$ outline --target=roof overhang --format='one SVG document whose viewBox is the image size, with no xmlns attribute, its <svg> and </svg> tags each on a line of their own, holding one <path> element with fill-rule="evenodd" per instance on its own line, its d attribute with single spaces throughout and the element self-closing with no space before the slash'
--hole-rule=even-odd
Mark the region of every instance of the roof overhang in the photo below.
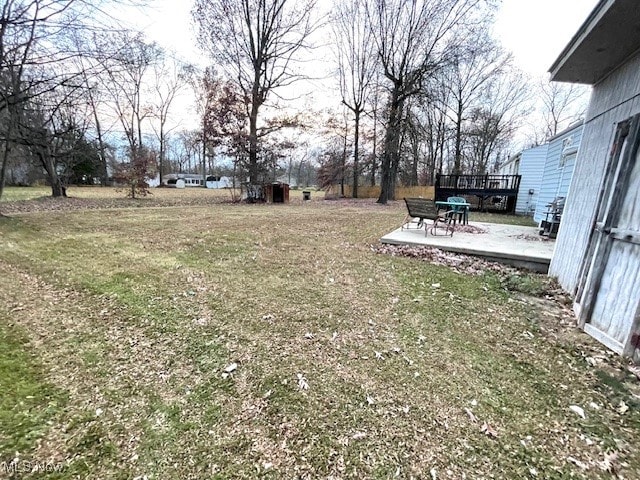
<svg viewBox="0 0 640 480">
<path fill-rule="evenodd" d="M 549 70 L 552 81 L 593 85 L 599 82 L 628 59 L 640 49 L 640 2 L 636 0 L 601 0 Z"/>
</svg>

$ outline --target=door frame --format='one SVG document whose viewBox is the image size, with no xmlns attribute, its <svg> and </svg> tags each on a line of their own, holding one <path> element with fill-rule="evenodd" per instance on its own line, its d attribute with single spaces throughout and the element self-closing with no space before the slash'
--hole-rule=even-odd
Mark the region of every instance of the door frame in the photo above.
<svg viewBox="0 0 640 480">
<path fill-rule="evenodd" d="M 638 325 L 638 313 L 632 323 L 634 329 L 622 343 L 594 327 L 590 324 L 591 318 L 614 241 L 620 241 L 620 230 L 615 228 L 620 218 L 621 208 L 629 188 L 629 178 L 636 161 L 640 147 L 640 113 L 617 124 L 614 140 L 600 188 L 587 249 L 581 265 L 578 286 L 576 292 L 574 309 L 578 317 L 580 327 L 616 352 L 625 354 L 634 349 L 631 343 L 631 333 Z"/>
</svg>

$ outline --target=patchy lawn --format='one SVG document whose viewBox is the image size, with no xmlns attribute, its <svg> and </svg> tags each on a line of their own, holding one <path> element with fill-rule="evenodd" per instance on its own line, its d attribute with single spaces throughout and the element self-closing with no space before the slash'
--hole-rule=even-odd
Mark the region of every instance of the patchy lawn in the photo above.
<svg viewBox="0 0 640 480">
<path fill-rule="evenodd" d="M 488 271 L 475 276 L 421 259 L 376 253 L 370 246 L 403 221 L 404 207 L 398 202 L 385 207 L 369 202 L 296 202 L 288 206 L 209 204 L 140 203 L 145 200 L 110 209 L 66 211 L 42 211 L 0 220 L 0 387 L 0 459 L 17 472 L 27 463 L 49 468 L 48 478 L 441 478 L 612 478 L 612 471 L 627 479 L 640 477 L 638 383 L 623 361 L 574 328 L 568 309 L 545 278 Z M 115 205 L 97 198 L 90 208 Z M 42 478 L 42 471 L 17 478 Z"/>
</svg>

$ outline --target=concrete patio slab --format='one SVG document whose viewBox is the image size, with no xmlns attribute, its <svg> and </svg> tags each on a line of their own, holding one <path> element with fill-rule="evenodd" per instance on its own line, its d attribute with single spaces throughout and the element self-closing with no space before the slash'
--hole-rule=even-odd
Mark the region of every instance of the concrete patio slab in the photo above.
<svg viewBox="0 0 640 480">
<path fill-rule="evenodd" d="M 437 248 L 446 251 L 478 256 L 485 259 L 532 270 L 538 272 L 547 273 L 555 245 L 555 241 L 539 236 L 537 227 L 530 227 L 511 225 L 474 222 L 469 224 L 487 232 L 485 233 L 467 233 L 463 231 L 456 231 L 453 236 L 435 235 L 428 233 L 425 237 L 425 230 L 413 228 L 404 230 L 400 228 L 382 237 L 381 242 L 385 244 L 406 245 L 419 245 Z"/>
</svg>

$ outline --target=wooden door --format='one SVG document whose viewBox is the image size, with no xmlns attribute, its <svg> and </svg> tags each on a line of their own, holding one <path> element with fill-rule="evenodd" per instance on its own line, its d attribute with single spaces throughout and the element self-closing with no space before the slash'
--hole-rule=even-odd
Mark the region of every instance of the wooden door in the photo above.
<svg viewBox="0 0 640 480">
<path fill-rule="evenodd" d="M 638 329 L 640 298 L 640 163 L 639 156 L 640 134 L 640 114 L 618 125 L 599 199 L 596 220 L 581 273 L 581 280 L 576 297 L 576 307 L 581 325 L 590 334 L 619 354 L 633 354 L 632 336 Z"/>
</svg>

